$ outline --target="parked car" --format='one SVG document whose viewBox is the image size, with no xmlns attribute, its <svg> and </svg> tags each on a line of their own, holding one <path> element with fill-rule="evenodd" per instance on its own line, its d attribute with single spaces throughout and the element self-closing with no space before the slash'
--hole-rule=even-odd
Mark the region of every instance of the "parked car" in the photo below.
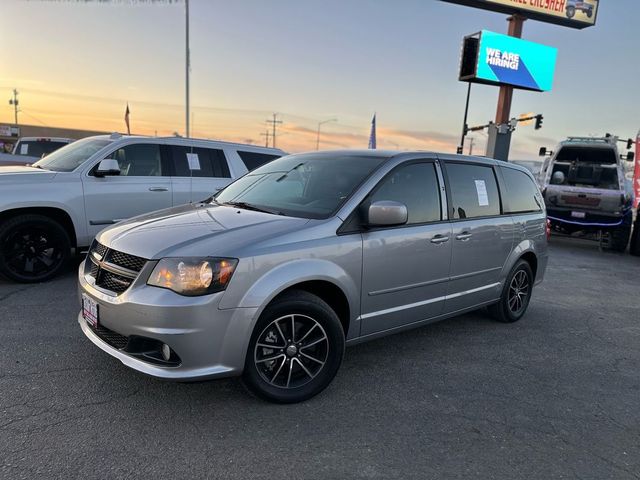
<svg viewBox="0 0 640 480">
<path fill-rule="evenodd" d="M 38 282 L 50 279 L 61 271 L 73 251 L 86 250 L 97 233 L 102 229 L 121 220 L 149 212 L 207 198 L 247 171 L 283 155 L 283 151 L 232 143 L 171 137 L 163 138 L 115 135 L 95 136 L 76 141 L 50 154 L 30 167 L 0 167 L 0 274 L 18 282 Z"/>
<path fill-rule="evenodd" d="M 5 165 L 26 165 L 37 161 L 56 150 L 74 141 L 75 139 L 55 137 L 22 137 L 16 143 L 11 154 L 4 153 L 0 154 L 0 166 Z"/>
<path fill-rule="evenodd" d="M 553 230 L 570 235 L 577 234 L 591 235 L 596 234 L 600 238 L 606 237 L 607 242 L 604 246 L 612 250 L 621 252 L 626 249 L 631 231 L 633 194 L 630 183 L 625 180 L 623 161 L 619 155 L 616 145 L 617 137 L 594 138 L 590 137 L 571 137 L 559 144 L 552 156 L 545 161 L 540 177 L 548 214 Z M 629 153 L 625 159 L 633 161 L 633 154 Z M 546 148 L 541 148 L 541 155 L 546 154 Z"/>
<path fill-rule="evenodd" d="M 532 175 L 524 168 L 489 159 L 438 154 L 385 152 L 369 150 L 299 154 L 280 158 L 240 178 L 210 200 L 140 216 L 101 231 L 79 271 L 79 288 L 83 306 L 77 318 L 83 332 L 95 345 L 133 369 L 156 377 L 184 381 L 241 375 L 250 389 L 263 398 L 277 402 L 299 402 L 316 395 L 330 383 L 341 363 L 345 345 L 354 344 L 487 306 L 501 322 L 517 322 L 527 309 L 534 285 L 543 280 L 547 259 L 547 231 L 543 199 Z"/>
</svg>

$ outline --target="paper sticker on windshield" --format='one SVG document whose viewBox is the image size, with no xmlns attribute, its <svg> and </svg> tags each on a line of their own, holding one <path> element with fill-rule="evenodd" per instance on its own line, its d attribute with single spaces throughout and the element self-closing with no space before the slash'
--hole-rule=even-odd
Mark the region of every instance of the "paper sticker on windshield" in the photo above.
<svg viewBox="0 0 640 480">
<path fill-rule="evenodd" d="M 20 155 L 26 155 L 28 154 L 28 150 L 29 144 L 23 143 L 20 147 Z"/>
<path fill-rule="evenodd" d="M 489 204 L 488 196 L 485 181 L 483 180 L 475 180 L 475 184 L 479 206 L 488 206 Z"/>
<path fill-rule="evenodd" d="M 186 153 L 189 169 L 193 171 L 194 170 L 201 170 L 198 154 L 194 153 Z"/>
</svg>

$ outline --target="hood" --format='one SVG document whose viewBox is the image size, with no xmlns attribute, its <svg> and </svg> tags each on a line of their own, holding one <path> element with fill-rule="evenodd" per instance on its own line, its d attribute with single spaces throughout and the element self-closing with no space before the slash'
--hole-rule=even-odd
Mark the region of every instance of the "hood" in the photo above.
<svg viewBox="0 0 640 480">
<path fill-rule="evenodd" d="M 310 221 L 307 219 L 281 216 L 246 210 L 238 208 L 200 203 L 171 208 L 136 217 L 117 224 L 100 232 L 96 238 L 101 243 L 113 249 L 149 259 L 157 259 L 169 256 L 231 256 L 247 245 L 252 245 L 297 230 Z"/>
<path fill-rule="evenodd" d="M 0 182 L 4 183 L 8 181 L 15 183 L 30 182 L 36 180 L 49 180 L 56 176 L 56 172 L 33 167 L 21 166 L 3 166 L 0 161 Z"/>
</svg>

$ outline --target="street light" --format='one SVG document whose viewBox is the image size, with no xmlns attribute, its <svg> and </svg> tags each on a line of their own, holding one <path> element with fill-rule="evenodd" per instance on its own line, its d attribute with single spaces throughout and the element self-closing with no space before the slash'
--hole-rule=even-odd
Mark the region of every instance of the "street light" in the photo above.
<svg viewBox="0 0 640 480">
<path fill-rule="evenodd" d="M 339 120 L 336 118 L 332 118 L 330 119 L 318 122 L 317 132 L 316 149 L 317 150 L 319 150 L 320 140 L 320 136 L 321 126 L 326 123 L 332 122 L 336 122 Z"/>
</svg>

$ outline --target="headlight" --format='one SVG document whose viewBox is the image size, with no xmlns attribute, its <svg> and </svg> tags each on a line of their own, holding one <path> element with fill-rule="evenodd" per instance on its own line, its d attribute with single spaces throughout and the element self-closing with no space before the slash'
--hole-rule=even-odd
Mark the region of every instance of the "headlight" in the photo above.
<svg viewBox="0 0 640 480">
<path fill-rule="evenodd" d="M 169 289 L 182 295 L 191 296 L 196 296 L 208 294 L 224 290 L 227 286 L 238 263 L 238 259 L 216 258 L 164 258 L 158 262 L 147 282 L 148 285 Z"/>
</svg>

